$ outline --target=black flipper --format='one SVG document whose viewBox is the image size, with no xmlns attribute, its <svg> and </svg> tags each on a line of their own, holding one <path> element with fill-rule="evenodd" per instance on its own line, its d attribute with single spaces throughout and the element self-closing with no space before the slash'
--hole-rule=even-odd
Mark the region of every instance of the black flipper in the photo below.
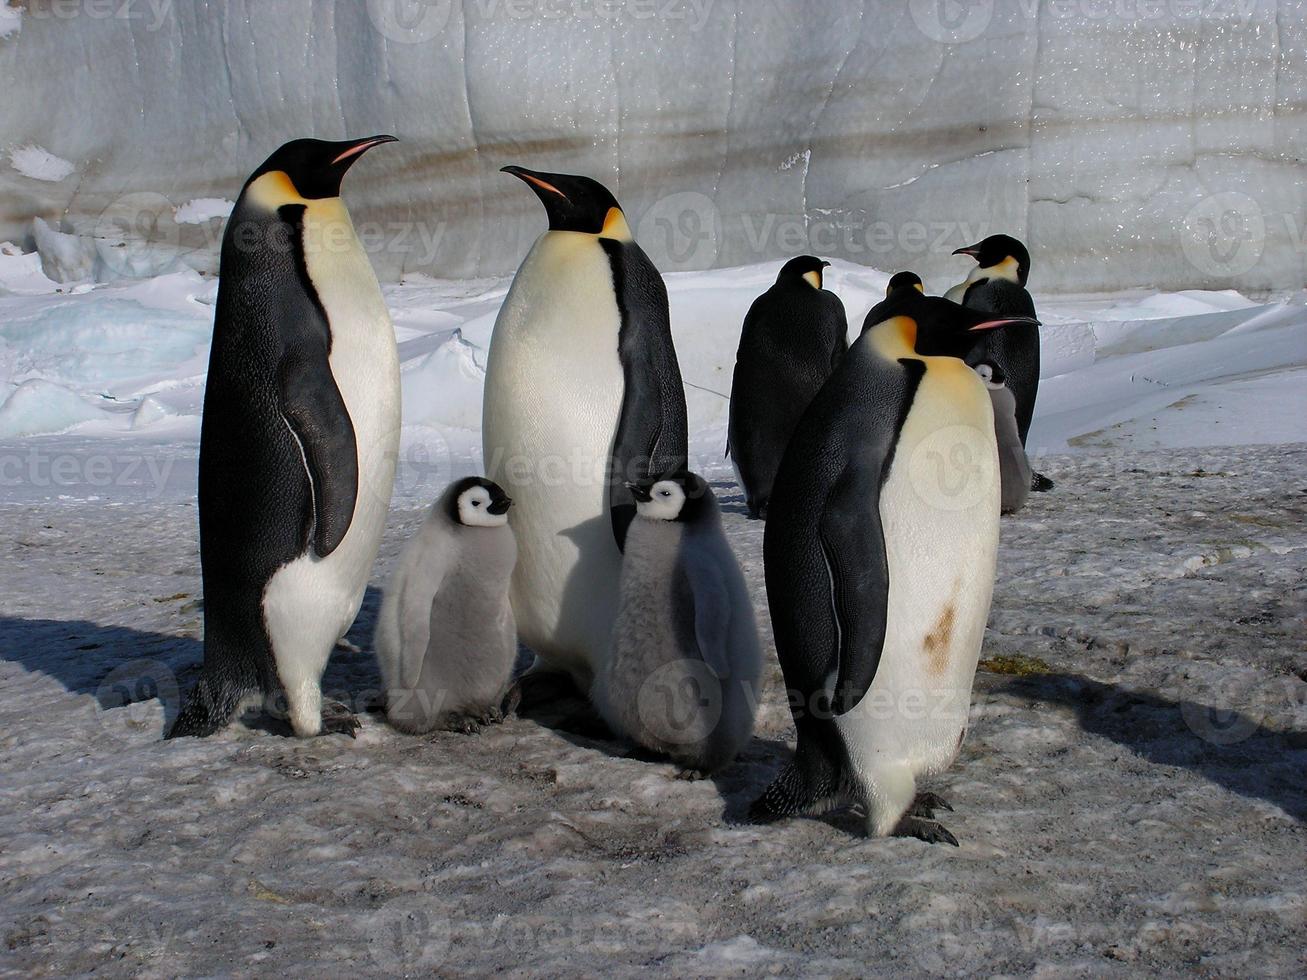
<svg viewBox="0 0 1307 980">
<path fill-rule="evenodd" d="M 332 553 L 343 539 L 351 524 L 358 491 L 358 466 L 356 440 L 352 422 L 329 366 L 326 348 L 306 339 L 296 350 L 288 350 L 280 366 L 278 381 L 282 414 L 298 440 L 312 486 L 314 513 L 313 546 L 318 555 L 324 557 Z"/>
<path fill-rule="evenodd" d="M 625 485 L 686 468 L 688 449 L 687 415 L 683 385 L 671 334 L 667 294 L 663 278 L 637 244 L 601 237 L 600 242 L 609 256 L 621 322 L 618 348 L 624 376 L 624 397 L 613 449 L 613 467 L 609 490 L 609 504 L 614 536 L 619 548 L 623 550 L 627 529 L 636 512 L 634 499 Z"/>
<path fill-rule="evenodd" d="M 798 737 L 796 757 L 754 806 L 758 812 L 784 815 L 815 805 L 839 787 L 844 753 L 832 719 L 854 708 L 874 681 L 885 636 L 889 577 L 879 506 L 880 490 L 893 465 L 895 444 L 925 369 L 924 362 L 911 358 L 888 362 L 867 349 L 866 334 L 847 353 L 800 421 L 778 472 L 764 544 L 766 582 L 778 656 L 790 696 Z"/>
</svg>

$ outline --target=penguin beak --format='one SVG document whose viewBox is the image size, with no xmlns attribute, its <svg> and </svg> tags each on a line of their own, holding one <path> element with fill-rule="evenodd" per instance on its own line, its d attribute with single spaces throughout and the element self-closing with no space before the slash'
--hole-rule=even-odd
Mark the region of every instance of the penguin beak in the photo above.
<svg viewBox="0 0 1307 980">
<path fill-rule="evenodd" d="M 517 177 L 532 187 L 543 199 L 544 193 L 551 193 L 560 197 L 565 201 L 569 201 L 566 194 L 553 184 L 538 174 L 518 166 L 504 166 L 500 171 Z"/>
<path fill-rule="evenodd" d="M 492 515 L 499 516 L 507 513 L 512 504 L 512 499 L 506 496 L 492 501 L 487 507 L 487 512 Z"/>
<path fill-rule="evenodd" d="M 1011 325 L 1018 324 L 1027 324 L 1036 326 L 1040 326 L 1040 322 L 1034 318 L 1024 317 L 1012 317 L 985 321 L 969 328 L 969 332 L 975 332 L 984 331 L 1001 328 Z"/>
<path fill-rule="evenodd" d="M 638 484 L 627 482 L 624 485 L 638 502 L 649 502 L 652 498 L 651 487 L 643 487 Z"/>
<path fill-rule="evenodd" d="M 823 260 L 821 263 L 821 268 L 825 268 L 830 267 L 832 263 L 829 261 Z"/>
<path fill-rule="evenodd" d="M 346 162 L 346 169 L 364 153 L 374 147 L 386 143 L 399 141 L 396 137 L 389 135 L 378 135 L 358 141 L 339 154 L 331 161 L 330 166 L 334 167 Z"/>
<path fill-rule="evenodd" d="M 955 250 L 952 254 L 955 255 L 966 255 L 974 258 L 978 258 L 979 250 L 979 243 L 967 246 Z"/>
</svg>

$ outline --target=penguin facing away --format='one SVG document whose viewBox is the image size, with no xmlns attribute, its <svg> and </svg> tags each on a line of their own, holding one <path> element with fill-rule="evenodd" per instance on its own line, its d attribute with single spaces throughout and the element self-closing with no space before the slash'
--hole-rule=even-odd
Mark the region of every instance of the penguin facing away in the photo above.
<svg viewBox="0 0 1307 980">
<path fill-rule="evenodd" d="M 831 264 L 813 256 L 802 256 L 789 260 L 780 271 L 775 283 L 752 303 L 743 324 L 732 382 L 728 429 L 728 455 L 732 458 L 751 518 L 764 518 L 776 471 L 793 427 L 847 348 L 847 321 L 843 305 L 837 295 L 823 288 L 823 269 Z"/>
<path fill-rule="evenodd" d="M 763 658 L 747 586 L 723 531 L 718 503 L 710 487 L 696 474 L 686 473 L 632 485 L 638 513 L 629 530 L 620 583 L 621 599 L 609 655 L 596 674 L 590 697 L 609 727 L 647 749 L 671 757 L 691 779 L 710 774 L 730 763 L 752 734 Z"/>
<path fill-rule="evenodd" d="M 977 263 L 965 280 L 946 291 L 945 297 L 970 308 L 998 316 L 1037 319 L 1033 300 L 1025 289 L 1030 270 L 1030 255 L 1022 242 L 1008 235 L 992 235 L 980 242 L 957 250 L 953 253 L 971 256 Z M 1016 418 L 1020 441 L 1024 447 L 1032 419 L 1038 391 L 1040 359 L 1039 327 L 1028 324 L 1015 324 L 987 337 L 973 349 L 967 360 L 971 366 L 987 361 L 1000 368 L 1016 402 Z"/>
<path fill-rule="evenodd" d="M 667 295 L 661 276 L 634 240 L 620 206 L 605 187 L 591 178 L 505 167 L 537 193 L 550 222 L 525 259 L 498 315 L 489 352 L 484 397 L 483 446 L 487 472 L 516 501 L 510 516 L 520 554 L 510 593 L 521 639 L 537 653 L 537 668 L 566 671 L 583 691 L 589 689 L 594 669 L 606 655 L 616 607 L 622 545 L 636 505 L 624 483 L 686 467 L 687 427 L 684 392 L 671 334 Z"/>
<path fill-rule="evenodd" d="M 767 820 L 816 811 L 849 799 L 863 803 L 870 835 L 896 834 L 957 843 L 932 816 L 942 800 L 916 792 L 916 779 L 947 768 L 960 747 L 994 581 L 998 539 L 999 477 L 991 404 L 985 386 L 962 359 L 982 333 L 1013 323 L 904 288 L 850 348 L 797 427 L 778 474 L 764 544 L 766 584 L 776 643 L 798 735 L 796 755 L 752 807 L 755 819 Z M 948 356 L 921 356 L 917 346 L 924 337 Z"/>
<path fill-rule="evenodd" d="M 886 298 L 892 296 L 896 290 L 905 288 L 914 289 L 920 293 L 924 293 L 924 283 L 918 275 L 910 271 L 901 271 L 892 276 L 888 282 L 886 289 Z"/>
<path fill-rule="evenodd" d="M 517 652 L 516 628 L 508 597 L 509 581 L 518 554 L 507 516 L 512 502 L 497 484 L 477 476 L 455 481 L 437 500 L 417 534 L 406 545 L 379 612 L 375 644 L 387 702 L 387 718 L 398 730 L 417 734 L 440 728 L 471 733 L 483 725 L 501 720 L 500 705 L 508 688 Z"/>
<path fill-rule="evenodd" d="M 339 195 L 340 179 L 366 151 L 395 137 L 378 136 L 343 142 L 298 139 L 279 148 L 249 177 L 226 225 L 201 432 L 198 497 L 205 622 L 204 669 L 168 736 L 208 736 L 225 726 L 248 698 L 284 691 L 295 735 L 352 734 L 359 724 L 345 705 L 321 703 L 320 680 L 331 651 L 357 614 L 379 544 L 392 490 L 399 431 L 399 372 L 394 330 L 376 278 Z"/>
<path fill-rule="evenodd" d="M 1001 478 L 1001 513 L 1006 514 L 1016 513 L 1023 507 L 1030 493 L 1032 481 L 1032 470 L 1018 435 L 1015 417 L 1015 400 L 1005 384 L 1001 369 L 987 361 L 973 367 L 989 392 L 994 417 Z"/>
</svg>

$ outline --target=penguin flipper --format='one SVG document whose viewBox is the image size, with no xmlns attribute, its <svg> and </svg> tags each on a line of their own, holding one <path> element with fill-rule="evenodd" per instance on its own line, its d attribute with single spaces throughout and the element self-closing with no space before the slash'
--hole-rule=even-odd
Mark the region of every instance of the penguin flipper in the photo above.
<svg viewBox="0 0 1307 980">
<path fill-rule="evenodd" d="M 730 676 L 731 669 L 726 649 L 731 616 L 731 611 L 726 582 L 720 570 L 713 562 L 692 555 L 684 564 L 691 588 L 694 608 L 695 635 L 701 658 L 719 678 L 724 679 Z"/>
<path fill-rule="evenodd" d="M 320 558 L 331 554 L 344 538 L 351 524 L 358 492 L 358 464 L 356 439 L 352 421 L 330 369 L 325 344 L 305 343 L 296 350 L 289 351 L 281 362 L 279 372 L 279 392 L 282 415 L 300 445 L 312 489 L 314 512 L 313 546 Z"/>
<path fill-rule="evenodd" d="M 879 495 L 882 468 L 849 467 L 828 495 L 818 527 L 819 542 L 829 583 L 830 610 L 838 646 L 828 676 L 834 676 L 831 709 L 837 715 L 845 714 L 860 702 L 876 677 L 886 632 L 889 583 L 888 561 L 879 509 Z"/>
</svg>

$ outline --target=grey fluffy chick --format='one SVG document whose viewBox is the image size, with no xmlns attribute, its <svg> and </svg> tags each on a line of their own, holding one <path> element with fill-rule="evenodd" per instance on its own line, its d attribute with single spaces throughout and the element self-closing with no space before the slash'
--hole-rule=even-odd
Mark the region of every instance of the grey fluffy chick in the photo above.
<svg viewBox="0 0 1307 980">
<path fill-rule="evenodd" d="M 649 750 L 670 757 L 690 779 L 708 775 L 730 763 L 752 734 L 758 698 L 762 658 L 752 605 L 742 573 L 726 540 L 715 495 L 698 475 L 687 473 L 631 486 L 638 512 L 628 533 L 620 581 L 619 609 L 613 632 L 610 654 L 596 676 L 590 696 L 601 715 L 614 730 Z"/>
<path fill-rule="evenodd" d="M 421 528 L 405 547 L 382 604 L 374 641 L 384 686 L 388 720 L 394 727 L 412 734 L 442 729 L 470 732 L 501 718 L 500 706 L 508 686 L 517 651 L 515 622 L 508 598 L 509 581 L 518 556 L 514 535 L 506 520 L 511 501 L 497 484 L 475 476 L 452 483 L 432 508 Z"/>
</svg>

